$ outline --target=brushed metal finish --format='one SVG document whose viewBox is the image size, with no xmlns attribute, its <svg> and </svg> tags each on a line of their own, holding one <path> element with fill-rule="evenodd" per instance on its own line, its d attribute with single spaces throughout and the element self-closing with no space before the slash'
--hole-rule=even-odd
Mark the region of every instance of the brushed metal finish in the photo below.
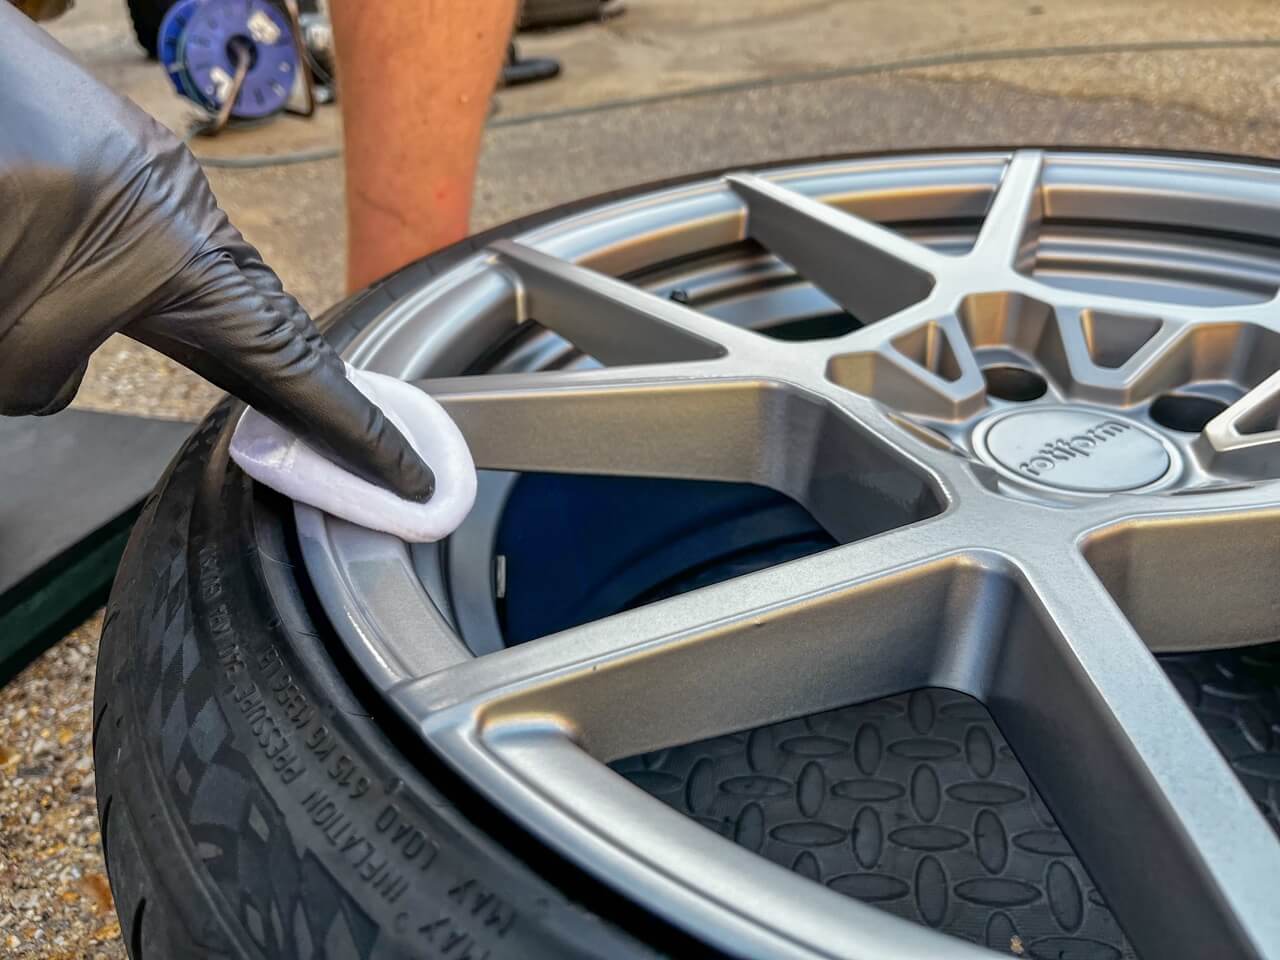
<svg viewBox="0 0 1280 960">
<path fill-rule="evenodd" d="M 985 702 L 1138 949 L 1146 956 L 1280 958 L 1280 842 L 1150 653 L 1249 644 L 1280 638 L 1275 579 L 1280 548 L 1280 260 L 1240 235 L 1280 236 L 1280 171 L 1245 163 L 1174 157 L 1030 151 L 845 160 L 706 181 L 596 209 L 499 244 L 402 300 L 352 346 L 352 362 L 419 381 L 455 415 L 481 468 L 729 480 L 762 484 L 796 499 L 841 542 L 835 549 L 474 658 L 426 593 L 404 579 L 414 567 L 405 545 L 298 508 L 305 558 L 328 611 L 363 670 L 436 751 L 513 818 L 627 896 L 722 948 L 745 955 L 869 958 L 978 955 L 980 949 L 833 895 L 702 829 L 610 772 L 603 761 L 925 686 L 953 688 Z M 533 319 L 597 358 L 562 369 L 452 378 L 497 338 Z M 750 328 L 779 308 L 815 316 L 839 304 L 863 325 L 827 340 L 782 342 Z M 1152 401 L 1182 393 L 1227 404 L 1202 430 L 1159 423 Z M 1010 364 L 1044 380 L 1044 396 L 1020 403 L 989 394 L 983 369 Z M 696 269 L 680 263 L 747 237 L 768 250 Z M 971 241 L 927 223 L 982 217 Z M 617 278 L 650 267 L 658 272 L 642 287 Z"/>
</svg>

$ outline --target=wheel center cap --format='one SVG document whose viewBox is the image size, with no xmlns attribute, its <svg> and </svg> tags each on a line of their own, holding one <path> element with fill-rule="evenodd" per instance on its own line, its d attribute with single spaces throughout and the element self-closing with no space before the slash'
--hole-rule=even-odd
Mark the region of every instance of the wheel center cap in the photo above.
<svg viewBox="0 0 1280 960">
<path fill-rule="evenodd" d="M 1156 433 L 1133 420 L 1104 411 L 1075 407 L 1039 407 L 1001 414 L 984 421 L 974 438 L 978 453 L 1003 472 L 1022 481 L 1056 489 L 1096 494 L 1132 490 L 1154 484 L 1168 473 L 1172 462 L 1170 448 Z"/>
</svg>

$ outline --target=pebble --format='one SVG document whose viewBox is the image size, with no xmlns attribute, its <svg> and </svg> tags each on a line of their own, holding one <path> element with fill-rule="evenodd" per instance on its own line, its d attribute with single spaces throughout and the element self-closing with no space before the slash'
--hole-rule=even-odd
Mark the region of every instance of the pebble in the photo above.
<svg viewBox="0 0 1280 960">
<path fill-rule="evenodd" d="M 91 730 L 94 668 L 102 618 L 100 613 L 38 659 L 0 691 L 0 954 L 7 960 L 126 960 L 101 852 L 94 788 Z"/>
</svg>

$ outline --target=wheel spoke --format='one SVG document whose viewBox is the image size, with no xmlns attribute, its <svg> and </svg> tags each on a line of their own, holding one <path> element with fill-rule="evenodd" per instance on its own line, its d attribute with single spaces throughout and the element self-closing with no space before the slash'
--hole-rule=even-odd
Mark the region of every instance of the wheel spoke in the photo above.
<svg viewBox="0 0 1280 960">
<path fill-rule="evenodd" d="M 747 206 L 747 233 L 792 266 L 802 276 L 814 283 L 864 324 L 880 320 L 926 298 L 934 286 L 935 276 L 947 259 L 892 230 L 750 174 L 734 174 L 725 179 Z"/>
<path fill-rule="evenodd" d="M 489 247 L 503 264 L 518 277 L 521 296 L 521 320 L 532 319 L 556 332 L 605 365 L 639 364 L 707 360 L 724 356 L 735 347 L 744 348 L 759 340 L 754 334 L 652 294 L 637 287 L 546 254 L 511 240 L 498 240 Z"/>
<path fill-rule="evenodd" d="M 1007 165 L 969 257 L 989 266 L 1028 270 L 1034 265 L 1034 246 L 1043 212 L 1041 181 L 1043 158 L 1041 151 L 1027 150 L 1015 153 Z"/>
<path fill-rule="evenodd" d="M 1101 369 L 1106 373 L 1113 373 L 1115 382 L 1108 399 L 1124 404 L 1135 403 L 1151 398 L 1164 391 L 1176 388 L 1192 375 L 1187 369 L 1187 364 L 1181 356 L 1185 327 L 1181 324 L 1171 321 L 1156 322 L 1154 332 L 1148 335 L 1141 331 L 1147 338 L 1130 357 L 1112 371 L 1102 366 L 1095 357 L 1093 361 L 1094 371 Z M 1119 319 L 1111 316 L 1108 321 L 1114 326 Z"/>
<path fill-rule="evenodd" d="M 937 491 L 921 468 L 908 462 L 835 405 L 783 383 L 734 377 L 716 362 L 425 380 L 414 382 L 443 404 L 464 434 L 477 468 L 611 476 L 636 476 L 750 483 L 775 490 L 800 503 L 839 542 L 848 542 L 938 513 Z M 867 475 L 850 474 L 845 463 L 859 462 Z"/>
<path fill-rule="evenodd" d="M 464 433 L 478 468 L 492 469 L 707 479 L 771 484 L 766 460 L 773 436 L 768 428 L 786 417 L 787 392 L 763 382 L 711 377 L 712 367 L 689 364 L 423 380 L 416 384 L 440 401 Z"/>
<path fill-rule="evenodd" d="M 948 545 L 953 522 L 946 516 L 619 614 L 446 669 L 414 683 L 402 698 L 429 727 L 479 723 L 482 736 L 512 725 L 553 724 L 571 732 L 594 757 L 609 760 L 933 684 L 942 673 L 965 660 L 957 651 L 973 639 L 973 624 L 956 610 L 956 595 L 983 588 L 989 574 Z"/>
<path fill-rule="evenodd" d="M 1212 488 L 1198 495 L 1161 497 L 1162 503 L 1132 503 L 1117 507 L 1115 522 L 1088 537 L 1085 548 L 1088 561 L 1150 650 L 1160 653 L 1221 649 L 1270 643 L 1280 639 L 1280 607 L 1273 602 L 1276 569 L 1280 569 L 1280 489 L 1213 492 Z M 1189 558 L 1193 558 L 1195 590 L 1170 589 L 1188 578 Z M 1135 515 L 1134 508 L 1149 508 Z"/>
<path fill-rule="evenodd" d="M 1123 405 L 1135 404 L 1179 386 L 1192 376 L 1187 327 L 1181 322 L 1150 316 L 1124 315 L 1061 305 L 1054 311 L 1053 320 L 1057 327 L 1056 350 L 1045 358 L 1051 371 L 1070 397 L 1096 402 Z"/>
<path fill-rule="evenodd" d="M 1045 550 L 1027 573 L 1026 595 L 1010 611 L 1005 644 L 987 699 L 992 713 L 1142 956 L 1177 958 L 1275 956 L 1280 947 L 1280 912 L 1275 911 L 1274 884 L 1280 873 L 1280 845 L 1249 795 L 1138 636 L 1082 558 Z"/>
<path fill-rule="evenodd" d="M 1200 438 L 1200 451 L 1214 470 L 1245 477 L 1280 478 L 1280 370 L 1255 387 L 1206 426 Z"/>
<path fill-rule="evenodd" d="M 832 357 L 828 367 L 828 376 L 835 382 L 853 391 L 876 399 L 894 409 L 942 419 L 951 419 L 970 415 L 981 409 L 985 401 L 985 384 L 971 345 L 958 318 L 952 314 L 913 322 L 908 318 L 918 312 L 914 310 L 886 322 L 885 327 L 855 332 L 844 339 L 850 347 L 867 341 L 868 348 Z"/>
</svg>

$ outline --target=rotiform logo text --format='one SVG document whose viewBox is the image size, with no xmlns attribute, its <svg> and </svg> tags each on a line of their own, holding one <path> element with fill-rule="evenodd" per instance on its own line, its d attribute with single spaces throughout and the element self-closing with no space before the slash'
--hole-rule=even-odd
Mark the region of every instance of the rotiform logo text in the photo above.
<svg viewBox="0 0 1280 960">
<path fill-rule="evenodd" d="M 1133 429 L 1133 425 L 1116 420 L 1105 420 L 1079 434 L 1068 437 L 1060 437 L 1045 444 L 1028 459 L 1019 464 L 1018 470 L 1034 479 L 1054 469 L 1056 463 L 1081 458 L 1089 458 L 1099 446 Z"/>
</svg>

